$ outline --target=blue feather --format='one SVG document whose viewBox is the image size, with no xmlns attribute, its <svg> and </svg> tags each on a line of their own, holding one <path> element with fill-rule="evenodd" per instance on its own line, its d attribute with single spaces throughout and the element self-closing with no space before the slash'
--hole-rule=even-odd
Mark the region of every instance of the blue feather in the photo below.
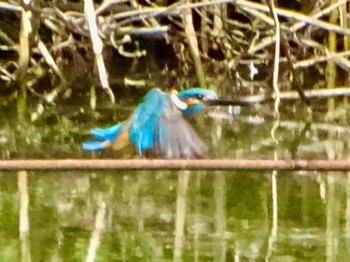
<svg viewBox="0 0 350 262">
<path fill-rule="evenodd" d="M 103 142 L 95 141 L 87 141 L 82 144 L 82 149 L 86 151 L 96 151 L 103 150 L 104 148 L 104 144 Z"/>
<path fill-rule="evenodd" d="M 112 141 L 116 139 L 122 131 L 123 123 L 120 123 L 118 124 L 108 128 L 96 128 L 91 130 L 90 132 L 93 137 L 99 140 L 107 140 Z"/>
<path fill-rule="evenodd" d="M 137 151 L 141 156 L 145 151 L 153 147 L 155 140 L 155 132 L 158 125 L 159 119 L 163 112 L 164 106 L 164 101 L 168 95 L 167 95 L 157 88 L 153 88 L 146 96 L 143 101 L 136 109 L 133 115 L 132 119 L 132 123 L 129 130 L 129 139 L 132 144 L 136 147 Z"/>
</svg>

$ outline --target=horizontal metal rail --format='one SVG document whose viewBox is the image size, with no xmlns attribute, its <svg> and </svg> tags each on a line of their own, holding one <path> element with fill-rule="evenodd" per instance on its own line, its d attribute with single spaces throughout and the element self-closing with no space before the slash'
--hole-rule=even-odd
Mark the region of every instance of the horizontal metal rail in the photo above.
<svg viewBox="0 0 350 262">
<path fill-rule="evenodd" d="M 108 159 L 63 159 L 41 160 L 37 159 L 33 160 L 28 159 L 26 160 L 0 160 L 0 170 L 89 170 L 174 170 L 292 170 L 306 170 L 329 171 L 350 171 L 350 160 L 278 160 L 242 159 L 212 159 L 184 160 L 177 159 L 171 160 L 164 160 L 156 159 L 152 160 L 140 159 L 130 160 Z"/>
</svg>

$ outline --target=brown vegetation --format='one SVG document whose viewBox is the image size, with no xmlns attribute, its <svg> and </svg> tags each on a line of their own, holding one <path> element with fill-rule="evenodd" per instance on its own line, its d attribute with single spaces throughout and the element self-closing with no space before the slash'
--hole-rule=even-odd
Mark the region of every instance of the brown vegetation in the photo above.
<svg viewBox="0 0 350 262">
<path fill-rule="evenodd" d="M 27 92 L 49 103 L 61 97 L 90 92 L 92 108 L 96 105 L 95 92 L 91 85 L 103 86 L 112 102 L 119 91 L 116 87 L 158 85 L 166 88 L 173 87 L 177 88 L 198 85 L 216 89 L 219 94 L 232 95 L 241 94 L 274 93 L 278 98 L 279 90 L 296 89 L 301 97 L 307 102 L 303 90 L 324 87 L 332 88 L 348 84 L 350 64 L 347 59 L 349 52 L 349 4 L 347 0 L 281 1 L 236 1 L 220 0 L 195 2 L 187 1 L 114 0 L 104 1 L 55 1 L 33 0 L 21 1 L 13 0 L 8 3 L 0 2 L 0 13 L 3 18 L 0 24 L 0 77 L 3 88 L 0 92 L 7 95 L 8 99 L 15 97 L 19 111 L 25 110 Z"/>
</svg>

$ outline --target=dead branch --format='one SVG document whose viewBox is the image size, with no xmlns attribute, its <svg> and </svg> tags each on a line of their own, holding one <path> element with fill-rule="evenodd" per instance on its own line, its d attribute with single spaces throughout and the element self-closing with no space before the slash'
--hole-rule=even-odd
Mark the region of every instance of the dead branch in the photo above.
<svg viewBox="0 0 350 262">
<path fill-rule="evenodd" d="M 350 88 L 346 87 L 337 87 L 339 88 L 327 89 L 323 89 L 305 90 L 304 93 L 306 98 L 311 99 L 323 99 L 337 97 L 346 97 L 350 96 Z M 220 105 L 237 105 L 241 106 L 268 102 L 274 100 L 274 95 L 269 95 L 262 94 L 260 95 L 256 95 L 248 96 L 230 100 L 219 100 Z M 301 95 L 296 91 L 284 91 L 279 94 L 281 100 L 288 101 L 299 100 Z"/>
<path fill-rule="evenodd" d="M 205 87 L 206 85 L 205 75 L 204 72 L 201 59 L 200 54 L 197 37 L 196 38 L 196 33 L 193 24 L 193 19 L 192 15 L 191 10 L 185 9 L 187 10 L 183 10 L 183 23 L 187 41 L 191 51 L 192 56 L 194 61 L 194 65 L 196 70 L 197 78 L 201 86 Z M 191 0 L 187 0 L 186 3 L 189 4 Z"/>
<path fill-rule="evenodd" d="M 274 20 L 268 15 L 272 12 L 267 5 L 245 0 L 219 0 L 194 2 L 188 1 L 175 3 L 168 6 L 159 6 L 155 3 L 148 1 L 142 4 L 132 0 L 105 1 L 99 5 L 92 6 L 92 0 L 86 0 L 85 5 L 81 4 L 73 8 L 62 3 L 40 7 L 32 7 L 41 22 L 52 33 L 52 42 L 39 42 L 39 46 L 35 45 L 30 46 L 37 56 L 37 46 L 42 57 L 28 57 L 24 60 L 25 52 L 18 50 L 20 59 L 15 67 L 28 74 L 34 70 L 21 70 L 26 63 L 30 67 L 45 67 L 47 63 L 52 70 L 45 70 L 54 80 L 56 75 L 68 82 L 70 76 L 66 67 L 70 65 L 71 60 L 64 58 L 66 54 L 76 54 L 78 50 L 84 50 L 82 56 L 86 58 L 84 54 L 93 52 L 94 58 L 87 58 L 96 61 L 100 83 L 109 92 L 112 101 L 114 99 L 110 87 L 111 83 L 106 68 L 107 59 L 103 59 L 102 55 L 107 46 L 115 48 L 120 56 L 135 60 L 136 65 L 139 60 L 148 59 L 149 53 L 142 44 L 147 41 L 146 37 L 156 37 L 162 40 L 164 44 L 172 46 L 177 57 L 179 66 L 173 74 L 177 76 L 186 76 L 187 79 L 178 80 L 178 86 L 182 85 L 191 86 L 198 78 L 200 85 L 218 86 L 229 93 L 255 94 L 270 87 L 272 83 L 281 90 L 292 88 L 291 82 L 298 78 L 303 79 L 311 66 L 317 68 L 320 78 L 325 78 L 323 62 L 334 61 L 345 74 L 350 68 L 350 64 L 346 58 L 349 54 L 346 49 L 330 53 L 324 44 L 328 32 L 335 32 L 339 41 L 339 35 L 350 36 L 350 30 L 341 22 L 334 24 L 323 21 L 324 16 L 346 4 L 346 0 L 333 1 L 333 3 L 325 3 L 306 12 L 299 12 L 277 6 L 273 7 Z M 133 84 L 147 86 L 154 82 L 150 73 L 145 73 L 142 79 L 125 74 L 125 78 L 117 83 Z M 22 45 L 24 50 L 26 36 L 21 37 L 20 45 L 6 34 L 0 34 L 1 38 L 6 45 L 3 50 L 9 50 Z M 9 84 L 15 79 L 7 66 L 0 63 L 0 80 Z M 270 45 L 276 41 L 279 31 L 284 42 L 288 43 L 288 60 L 284 52 L 278 53 L 278 43 L 274 47 Z M 11 12 L 24 12 L 22 7 L 0 2 L 0 9 Z M 54 81 L 50 91 L 45 90 L 45 94 L 59 94 L 57 87 L 61 82 Z M 30 81 L 32 85 L 30 90 L 40 90 L 39 81 Z M 242 20 L 227 11 L 232 7 L 236 13 L 246 17 Z M 246 99 L 260 102 L 271 98 L 263 98 L 257 100 L 250 97 Z M 219 58 L 208 53 L 212 50 L 219 53 Z M 293 73 L 293 68 L 307 68 L 304 73 L 302 69 Z M 201 18 L 192 17 L 193 9 Z M 169 69 L 164 67 L 165 74 L 170 75 Z M 138 42 L 134 39 L 141 36 L 142 41 Z M 274 64 L 275 70 L 267 70 Z M 324 40 L 313 37 L 317 34 Z M 293 66 L 284 66 L 292 61 Z M 144 72 L 148 72 L 149 68 L 143 68 Z M 201 22 L 195 24 L 197 18 Z M 300 99 L 294 97 L 285 99 Z M 159 71 L 152 72 L 159 75 Z M 87 65 L 92 63 L 87 60 Z M 40 35 L 38 39 L 44 39 Z M 135 81 L 129 81 L 135 77 Z M 304 81 L 300 81 L 302 87 Z"/>
<path fill-rule="evenodd" d="M 87 18 L 88 23 L 89 27 L 90 37 L 95 55 L 95 60 L 98 68 L 100 80 L 102 86 L 108 94 L 112 103 L 115 103 L 115 100 L 114 95 L 109 86 L 108 78 L 102 54 L 103 48 L 103 43 L 100 38 L 98 32 L 98 28 L 96 23 L 96 19 L 95 12 L 92 0 L 85 0 L 84 3 L 84 11 Z"/>
<path fill-rule="evenodd" d="M 18 77 L 20 81 L 25 75 L 28 69 L 29 64 L 31 47 L 30 42 L 30 33 L 31 35 L 33 29 L 32 26 L 32 11 L 23 9 L 21 11 L 21 27 L 19 39 L 19 48 L 18 52 L 19 56 L 18 63 L 18 72 L 17 77 Z M 31 1 L 28 1 L 28 6 L 31 4 Z M 27 5 L 26 2 L 22 4 Z"/>
</svg>

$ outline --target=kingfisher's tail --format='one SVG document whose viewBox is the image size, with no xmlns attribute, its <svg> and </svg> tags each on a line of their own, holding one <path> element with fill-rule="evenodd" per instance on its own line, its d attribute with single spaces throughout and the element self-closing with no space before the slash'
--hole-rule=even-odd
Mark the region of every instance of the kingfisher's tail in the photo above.
<svg viewBox="0 0 350 262">
<path fill-rule="evenodd" d="M 96 128 L 90 131 L 91 135 L 96 139 L 101 140 L 103 141 L 88 141 L 83 143 L 82 145 L 82 149 L 86 151 L 99 151 L 110 146 L 118 137 L 120 135 L 123 128 L 123 122 L 108 128 Z"/>
</svg>

